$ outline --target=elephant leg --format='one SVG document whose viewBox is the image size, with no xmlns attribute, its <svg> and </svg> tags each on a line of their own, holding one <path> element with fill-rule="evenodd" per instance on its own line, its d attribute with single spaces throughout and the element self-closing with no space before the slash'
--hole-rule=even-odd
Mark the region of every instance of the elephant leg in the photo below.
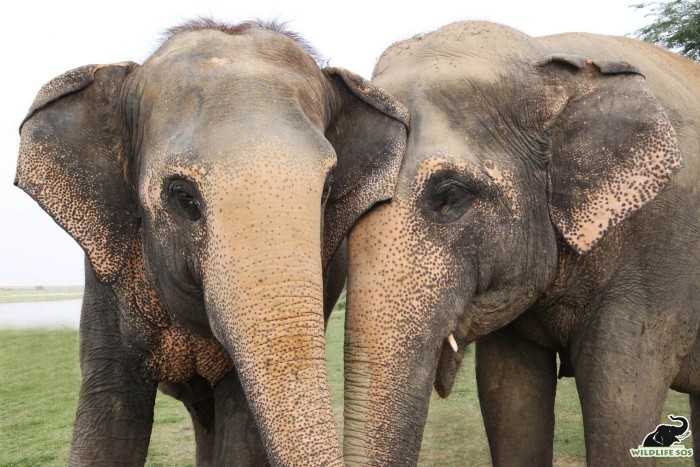
<svg viewBox="0 0 700 467">
<path fill-rule="evenodd" d="M 668 336 L 681 333 L 675 329 L 660 325 L 657 317 L 671 315 L 661 311 L 647 312 L 639 304 L 608 304 L 591 312 L 591 319 L 572 336 L 571 353 L 582 410 L 587 461 L 589 465 L 602 466 L 623 466 L 654 465 L 654 458 L 632 458 L 629 450 L 642 444 L 646 435 L 658 425 L 672 376 L 677 368 L 675 363 L 677 350 L 671 345 L 658 345 L 669 341 Z"/>
<path fill-rule="evenodd" d="M 215 387 L 215 430 L 216 436 L 214 453 L 216 466 L 264 466 L 269 464 L 266 452 L 257 426 L 242 387 L 236 370 L 231 370 Z"/>
<path fill-rule="evenodd" d="M 690 426 L 694 451 L 699 454 L 694 455 L 695 465 L 700 467 L 700 434 L 700 430 L 693 427 L 700 427 L 700 374 L 698 370 L 700 367 L 700 339 L 696 336 L 694 343 L 689 352 L 683 359 L 678 372 L 670 388 L 677 391 L 688 394 L 691 411 L 691 426 Z"/>
<path fill-rule="evenodd" d="M 700 427 L 700 396 L 695 394 L 690 394 L 689 399 L 691 411 L 691 429 L 694 454 L 694 464 L 696 467 L 700 467 L 700 429 L 694 428 L 692 427 Z"/>
<path fill-rule="evenodd" d="M 88 465 L 144 465 L 146 458 L 151 432 L 156 391 L 156 384 L 145 377 L 141 362 L 137 356 L 129 352 L 121 334 L 114 296 L 109 288 L 95 284 L 89 266 L 81 315 L 80 332 L 80 357 L 82 381 L 70 455 L 69 466 Z"/>
<path fill-rule="evenodd" d="M 528 340 L 509 326 L 476 341 L 476 372 L 479 399 L 494 466 L 551 466 L 554 429 L 554 406 L 556 387 L 556 353 Z"/>
<path fill-rule="evenodd" d="M 196 450 L 196 463 L 198 467 L 208 467 L 214 465 L 215 438 L 215 405 L 214 390 L 206 379 L 196 375 L 193 379 L 184 383 L 161 383 L 158 388 L 163 392 L 181 401 L 188 411 L 191 417 L 194 429 Z"/>
</svg>

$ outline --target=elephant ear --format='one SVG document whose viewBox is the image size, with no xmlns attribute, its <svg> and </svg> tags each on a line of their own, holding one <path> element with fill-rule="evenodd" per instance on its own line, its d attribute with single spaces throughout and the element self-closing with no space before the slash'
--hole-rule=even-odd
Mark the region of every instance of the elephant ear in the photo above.
<svg viewBox="0 0 700 467">
<path fill-rule="evenodd" d="M 15 184 L 32 197 L 84 250 L 100 282 L 108 284 L 116 280 L 125 263 L 128 251 L 139 225 L 134 190 L 126 180 L 125 169 L 126 159 L 122 143 L 122 130 L 117 113 L 117 98 L 124 79 L 137 65 L 132 62 L 112 65 L 88 65 L 67 72 L 46 84 L 39 92 L 20 128 L 21 138 Z"/>
<path fill-rule="evenodd" d="M 326 138 L 332 143 L 337 155 L 337 164 L 333 174 L 333 180 L 324 215 L 324 230 L 323 265 L 327 263 L 356 221 L 375 204 L 392 199 L 406 147 L 409 119 L 409 111 L 387 92 L 361 77 L 342 68 L 327 68 L 323 70 L 340 98 L 335 109 L 329 126 L 326 130 Z"/>
<path fill-rule="evenodd" d="M 610 230 L 653 199 L 664 189 L 683 163 L 675 132 L 660 102 L 652 95 L 639 71 L 625 62 L 565 60 L 557 56 L 549 56 L 542 66 L 561 61 L 580 69 L 575 72 L 573 94 L 554 121 L 549 136 L 550 161 L 548 175 L 550 216 L 559 231 L 571 247 L 579 253 L 586 253 Z"/>
</svg>

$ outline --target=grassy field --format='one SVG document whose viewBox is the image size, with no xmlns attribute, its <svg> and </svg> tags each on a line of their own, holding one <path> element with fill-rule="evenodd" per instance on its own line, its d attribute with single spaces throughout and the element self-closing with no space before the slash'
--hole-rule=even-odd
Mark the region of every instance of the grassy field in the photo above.
<svg viewBox="0 0 700 467">
<path fill-rule="evenodd" d="M 17 302 L 25 302 L 48 301 L 71 299 L 77 299 L 82 298 L 83 292 L 83 286 L 47 287 L 38 286 L 34 287 L 0 287 L 0 303 Z"/>
<path fill-rule="evenodd" d="M 0 466 L 66 465 L 79 384 L 78 336 L 76 331 L 0 331 L 0 457 Z M 433 396 L 420 461 L 421 466 L 476 466 L 489 465 L 488 450 L 477 400 L 472 357 L 467 357 L 452 396 L 445 401 Z M 159 394 L 155 411 L 155 422 L 147 466 L 176 466 L 193 465 L 194 453 L 193 433 L 186 410 L 175 400 Z M 557 419 L 555 439 L 555 466 L 585 465 L 581 418 L 574 380 L 560 380 L 556 405 Z M 344 311 L 332 315 L 327 334 L 329 373 L 335 411 L 339 425 L 342 419 L 343 364 L 342 353 Z M 664 413 L 690 414 L 686 395 L 670 393 Z M 661 460 L 658 465 L 690 465 L 689 461 Z"/>
</svg>

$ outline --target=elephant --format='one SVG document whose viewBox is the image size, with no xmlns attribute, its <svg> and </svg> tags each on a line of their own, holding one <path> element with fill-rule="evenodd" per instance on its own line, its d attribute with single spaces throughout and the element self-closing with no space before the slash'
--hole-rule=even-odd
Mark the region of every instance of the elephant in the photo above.
<svg viewBox="0 0 700 467">
<path fill-rule="evenodd" d="M 680 421 L 682 426 L 663 424 L 659 425 L 645 437 L 643 444 L 644 447 L 668 447 L 688 437 L 690 434 L 688 430 L 688 420 L 684 417 L 678 417 L 672 414 L 667 417 L 673 421 Z"/>
<path fill-rule="evenodd" d="M 81 66 L 50 81 L 39 92 L 23 122 L 15 184 L 32 197 L 84 250 L 86 276 L 80 327 L 81 388 L 69 461 L 71 465 L 142 465 L 146 459 L 157 387 L 183 401 L 193 418 L 199 465 L 342 465 L 342 452 L 333 417 L 325 365 L 324 320 L 345 285 L 345 237 L 351 225 L 369 208 L 392 194 L 406 142 L 408 113 L 392 96 L 360 77 L 342 68 L 320 67 L 309 44 L 275 22 L 252 21 L 232 25 L 201 17 L 170 29 L 163 43 L 141 65 L 131 62 Z"/>
<path fill-rule="evenodd" d="M 393 198 L 372 208 L 354 225 L 348 237 L 348 272 L 345 347 L 346 372 L 344 454 L 349 465 L 416 464 L 432 387 L 443 397 L 449 395 L 466 347 L 474 341 L 478 394 L 494 466 L 551 465 L 558 353 L 561 360 L 560 376 L 574 376 L 582 408 L 587 462 L 594 466 L 642 464 L 654 459 L 631 459 L 630 452 L 658 422 L 669 387 L 690 394 L 693 422 L 699 419 L 700 309 L 700 135 L 700 67 L 691 61 L 637 40 L 588 34 L 567 34 L 535 38 L 506 26 L 484 22 L 461 22 L 397 43 L 386 50 L 375 66 L 373 81 L 408 107 L 411 119 L 407 147 Z"/>
</svg>

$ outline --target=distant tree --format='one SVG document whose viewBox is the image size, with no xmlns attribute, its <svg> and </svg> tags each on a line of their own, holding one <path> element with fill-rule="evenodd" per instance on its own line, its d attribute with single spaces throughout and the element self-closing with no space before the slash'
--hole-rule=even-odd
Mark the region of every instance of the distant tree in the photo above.
<svg viewBox="0 0 700 467">
<path fill-rule="evenodd" d="M 37 290 L 44 290 L 45 287 L 42 285 L 36 285 L 35 288 Z"/>
<path fill-rule="evenodd" d="M 655 18 L 651 24 L 639 29 L 633 33 L 636 37 L 675 51 L 695 61 L 700 63 L 700 0 L 672 0 L 665 2 L 657 2 L 634 4 L 631 8 L 640 9 L 647 9 L 651 10 L 646 16 Z"/>
</svg>

